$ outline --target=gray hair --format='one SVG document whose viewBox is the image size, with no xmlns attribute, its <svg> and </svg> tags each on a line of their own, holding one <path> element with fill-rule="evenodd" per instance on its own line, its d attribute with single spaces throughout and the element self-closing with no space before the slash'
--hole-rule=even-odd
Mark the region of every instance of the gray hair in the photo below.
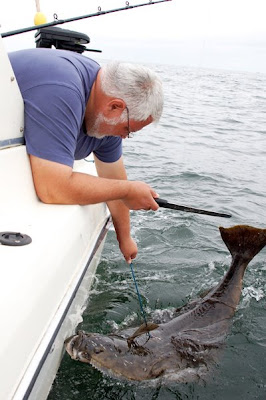
<svg viewBox="0 0 266 400">
<path fill-rule="evenodd" d="M 163 95 L 162 82 L 156 73 L 146 67 L 134 64 L 116 62 L 112 62 L 101 67 L 101 87 L 104 93 L 108 96 L 118 98 L 124 100 L 129 110 L 131 118 L 137 121 L 145 121 L 150 115 L 155 122 L 159 120 L 161 116 L 163 108 Z"/>
</svg>

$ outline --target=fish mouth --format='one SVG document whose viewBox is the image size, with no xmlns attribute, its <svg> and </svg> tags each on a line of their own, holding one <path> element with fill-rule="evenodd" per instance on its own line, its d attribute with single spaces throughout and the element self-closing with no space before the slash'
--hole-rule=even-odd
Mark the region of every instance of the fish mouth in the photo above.
<svg viewBox="0 0 266 400">
<path fill-rule="evenodd" d="M 65 348 L 67 352 L 70 356 L 72 359 L 77 360 L 77 352 L 75 348 L 74 349 L 75 340 L 77 337 L 77 335 L 74 335 L 72 336 L 66 340 L 65 339 L 64 345 L 65 343 Z"/>
<path fill-rule="evenodd" d="M 75 341 L 73 340 L 78 336 L 76 335 L 72 335 L 71 337 L 67 338 L 64 342 L 65 348 L 67 352 L 71 357 L 72 358 L 74 351 L 74 345 Z"/>
<path fill-rule="evenodd" d="M 80 334 L 77 335 L 74 335 L 65 340 L 64 345 L 65 343 L 65 348 L 67 352 L 73 360 L 78 361 L 80 361 L 86 363 L 90 363 L 91 359 L 90 353 L 82 351 L 79 350 L 75 347 L 78 340 L 80 340 Z"/>
</svg>

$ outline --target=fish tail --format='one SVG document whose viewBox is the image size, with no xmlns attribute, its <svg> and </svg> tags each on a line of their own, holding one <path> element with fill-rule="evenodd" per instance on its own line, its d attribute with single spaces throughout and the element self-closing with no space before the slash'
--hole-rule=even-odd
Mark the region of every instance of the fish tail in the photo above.
<svg viewBox="0 0 266 400">
<path fill-rule="evenodd" d="M 253 227 L 246 225 L 239 225 L 229 228 L 225 228 L 221 227 L 219 228 L 221 236 L 223 240 L 231 254 L 233 259 L 239 257 L 243 260 L 248 263 L 259 253 L 266 244 L 266 229 L 261 229 Z"/>
</svg>

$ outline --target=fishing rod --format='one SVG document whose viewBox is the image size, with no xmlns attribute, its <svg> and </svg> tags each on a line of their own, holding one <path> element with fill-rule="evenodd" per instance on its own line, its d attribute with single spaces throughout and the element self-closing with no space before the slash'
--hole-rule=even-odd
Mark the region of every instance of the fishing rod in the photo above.
<svg viewBox="0 0 266 400">
<path fill-rule="evenodd" d="M 170 203 L 167 200 L 159 198 L 156 198 L 154 199 L 160 207 L 176 210 L 185 212 L 189 212 L 193 213 L 209 215 L 210 216 L 214 216 L 226 218 L 231 218 L 231 215 L 229 214 L 220 213 L 216 212 L 199 209 L 184 206 Z"/>
<path fill-rule="evenodd" d="M 104 11 L 99 7 L 97 13 L 88 14 L 76 17 L 65 19 L 57 19 L 56 13 L 54 16 L 56 18 L 53 22 L 36 25 L 16 30 L 5 32 L 1 34 L 2 38 L 8 37 L 19 34 L 43 28 L 49 27 L 66 23 L 75 21 L 108 14 L 122 11 L 150 5 L 171 1 L 172 0 L 161 0 L 151 1 L 148 2 L 134 5 L 130 5 L 129 1 L 126 1 L 126 6 L 120 8 L 112 9 Z"/>
</svg>

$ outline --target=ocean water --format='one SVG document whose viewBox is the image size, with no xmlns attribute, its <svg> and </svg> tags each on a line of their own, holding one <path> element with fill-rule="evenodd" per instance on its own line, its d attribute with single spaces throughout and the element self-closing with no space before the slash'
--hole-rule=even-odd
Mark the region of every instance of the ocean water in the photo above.
<svg viewBox="0 0 266 400">
<path fill-rule="evenodd" d="M 124 156 L 129 179 L 145 181 L 155 188 L 161 197 L 178 204 L 233 214 L 231 219 L 220 218 L 161 209 L 155 213 L 142 211 L 132 212 L 132 234 L 139 246 L 139 254 L 133 265 L 148 319 L 163 315 L 164 310 L 170 313 L 175 307 L 179 307 L 196 297 L 203 290 L 213 287 L 223 276 L 231 261 L 229 254 L 219 235 L 218 227 L 245 224 L 261 227 L 266 226 L 266 75 L 214 70 L 192 69 L 156 65 L 152 67 L 162 76 L 165 92 L 165 109 L 159 125 L 147 127 L 130 139 L 124 140 Z M 202 385 L 194 383 L 173 383 L 166 385 L 151 385 L 121 381 L 102 374 L 89 365 L 76 362 L 65 355 L 48 400 L 105 400 L 109 399 L 142 400 L 146 399 L 175 400 L 192 399 L 239 400 L 266 399 L 266 250 L 264 249 L 251 263 L 246 272 L 241 300 L 228 335 L 225 347 L 221 352 L 221 359 L 209 381 Z M 120 254 L 113 229 L 110 229 L 91 294 L 79 328 L 89 332 L 107 333 L 127 327 L 140 325 L 142 320 L 137 297 L 130 270 Z"/>
</svg>

